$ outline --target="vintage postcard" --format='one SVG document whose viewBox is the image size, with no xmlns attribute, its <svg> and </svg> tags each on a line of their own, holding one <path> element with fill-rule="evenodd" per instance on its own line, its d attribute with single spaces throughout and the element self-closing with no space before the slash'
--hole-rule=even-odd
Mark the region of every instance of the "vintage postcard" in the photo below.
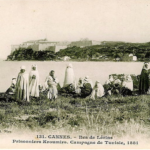
<svg viewBox="0 0 150 150">
<path fill-rule="evenodd" d="M 0 149 L 150 149 L 150 55 L 150 0 L 47 0 L 0 0 L 0 71 Z"/>
</svg>

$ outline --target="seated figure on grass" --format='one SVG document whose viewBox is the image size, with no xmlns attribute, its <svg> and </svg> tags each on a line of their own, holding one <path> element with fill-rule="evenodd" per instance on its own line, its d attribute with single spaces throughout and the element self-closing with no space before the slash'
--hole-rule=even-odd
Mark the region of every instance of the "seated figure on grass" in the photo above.
<svg viewBox="0 0 150 150">
<path fill-rule="evenodd" d="M 114 86 L 113 90 L 112 90 L 114 94 L 119 94 L 121 89 L 121 80 L 116 77 L 118 76 L 114 76 Z"/>
<path fill-rule="evenodd" d="M 122 88 L 121 93 L 123 96 L 130 95 L 132 95 L 133 89 L 133 81 L 130 75 L 126 75 L 124 80 L 122 84 Z"/>
<path fill-rule="evenodd" d="M 80 77 L 77 85 L 76 88 L 76 90 L 75 90 L 77 94 L 81 94 L 81 87 L 83 87 L 83 79 L 81 78 Z"/>
<path fill-rule="evenodd" d="M 114 75 L 109 75 L 109 79 L 106 81 L 104 86 L 106 94 L 108 95 L 115 94 L 119 94 L 121 89 L 121 82 L 117 77 L 117 75 L 113 76 Z"/>
<path fill-rule="evenodd" d="M 11 86 L 6 90 L 5 94 L 5 98 L 7 101 L 12 100 L 16 99 L 15 98 L 16 84 L 16 78 L 12 78 Z"/>
<path fill-rule="evenodd" d="M 60 94 L 67 97 L 67 96 L 71 96 L 71 97 L 75 95 L 76 93 L 74 84 L 70 84 L 66 85 L 66 86 L 61 88 L 60 90 Z"/>
<path fill-rule="evenodd" d="M 103 97 L 105 93 L 104 91 L 104 87 L 102 85 L 99 81 L 96 81 L 91 94 L 89 97 L 90 99 L 94 100 L 98 98 Z"/>
<path fill-rule="evenodd" d="M 92 84 L 93 86 L 91 79 L 90 80 L 89 76 L 86 76 L 83 82 L 83 86 L 81 88 L 81 97 L 84 98 L 90 95 L 92 91 L 92 86 L 93 88 Z"/>
<path fill-rule="evenodd" d="M 11 86 L 9 87 L 5 93 L 7 94 L 11 94 L 9 95 L 14 94 L 15 94 L 16 86 L 16 78 L 12 78 Z"/>
</svg>

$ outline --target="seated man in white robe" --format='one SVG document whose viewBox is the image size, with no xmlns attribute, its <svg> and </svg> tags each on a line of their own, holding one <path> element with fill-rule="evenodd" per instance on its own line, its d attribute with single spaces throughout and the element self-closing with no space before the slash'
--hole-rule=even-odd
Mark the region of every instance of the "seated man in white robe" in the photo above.
<svg viewBox="0 0 150 150">
<path fill-rule="evenodd" d="M 109 79 L 105 82 L 105 84 L 109 84 L 113 82 L 114 80 L 113 76 L 111 75 L 109 75 Z"/>
<path fill-rule="evenodd" d="M 16 93 L 15 97 L 17 101 L 22 101 L 22 100 L 30 102 L 29 101 L 29 75 L 25 72 L 26 70 L 25 66 L 22 66 L 17 78 L 16 87 Z"/>
<path fill-rule="evenodd" d="M 117 76 L 112 77 L 114 78 L 113 85 L 113 87 L 111 91 L 113 94 L 119 94 L 120 93 L 121 83 L 120 79 L 117 78 Z"/>
<path fill-rule="evenodd" d="M 133 87 L 133 81 L 130 75 L 126 75 L 126 76 L 122 84 L 122 92 L 121 92 L 123 96 L 130 95 L 132 95 Z"/>
<path fill-rule="evenodd" d="M 111 95 L 113 93 L 111 91 L 113 87 L 114 81 L 114 79 L 112 75 L 109 75 L 109 79 L 105 82 L 104 86 L 106 95 Z"/>
<path fill-rule="evenodd" d="M 118 76 L 114 76 L 110 75 L 109 78 L 105 83 L 105 86 L 104 84 L 106 94 L 110 95 L 113 94 L 119 94 L 120 92 L 121 85 L 121 81 L 116 77 Z"/>
<path fill-rule="evenodd" d="M 104 96 L 105 92 L 104 93 L 104 88 L 100 82 L 98 80 L 97 82 L 96 80 L 95 85 L 93 88 L 92 92 L 90 96 L 90 100 L 91 99 L 95 100 L 96 99 Z"/>
<path fill-rule="evenodd" d="M 81 78 L 80 77 L 77 85 L 75 91 L 77 94 L 81 94 L 81 87 L 83 87 L 83 79 Z"/>
<path fill-rule="evenodd" d="M 16 78 L 12 78 L 11 86 L 9 87 L 5 93 L 5 97 L 7 101 L 12 100 L 16 99 L 15 98 L 16 86 Z"/>
</svg>

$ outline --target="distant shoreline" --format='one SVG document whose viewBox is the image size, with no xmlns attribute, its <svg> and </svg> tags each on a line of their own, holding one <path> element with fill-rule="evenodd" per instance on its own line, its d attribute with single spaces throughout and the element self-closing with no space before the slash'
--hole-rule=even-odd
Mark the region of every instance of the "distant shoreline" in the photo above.
<svg viewBox="0 0 150 150">
<path fill-rule="evenodd" d="M 0 61 L 4 61 L 8 62 L 6 61 L 11 62 L 25 62 L 30 61 L 28 62 L 32 61 L 43 62 L 114 62 L 118 63 L 123 62 L 129 63 L 133 62 L 131 63 L 143 62 L 144 64 L 145 61 L 90 61 L 92 60 L 87 61 L 83 61 L 71 60 L 67 61 L 55 60 L 42 60 L 44 61 L 40 60 L 18 60 L 20 61 L 16 60 L 12 61 L 13 60 L 2 60 Z M 148 61 L 146 61 L 146 62 L 147 62 Z M 149 60 L 149 62 L 150 62 L 150 61 Z"/>
</svg>

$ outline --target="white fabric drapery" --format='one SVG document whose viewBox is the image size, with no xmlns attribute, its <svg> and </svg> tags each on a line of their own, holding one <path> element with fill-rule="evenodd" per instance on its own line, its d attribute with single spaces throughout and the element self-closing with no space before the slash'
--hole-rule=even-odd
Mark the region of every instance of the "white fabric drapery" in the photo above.
<svg viewBox="0 0 150 150">
<path fill-rule="evenodd" d="M 39 97 L 39 73 L 36 65 L 34 65 L 33 64 L 32 69 L 29 75 L 29 92 L 31 96 L 35 97 Z M 35 69 L 36 70 L 33 70 L 33 66 Z"/>
</svg>

